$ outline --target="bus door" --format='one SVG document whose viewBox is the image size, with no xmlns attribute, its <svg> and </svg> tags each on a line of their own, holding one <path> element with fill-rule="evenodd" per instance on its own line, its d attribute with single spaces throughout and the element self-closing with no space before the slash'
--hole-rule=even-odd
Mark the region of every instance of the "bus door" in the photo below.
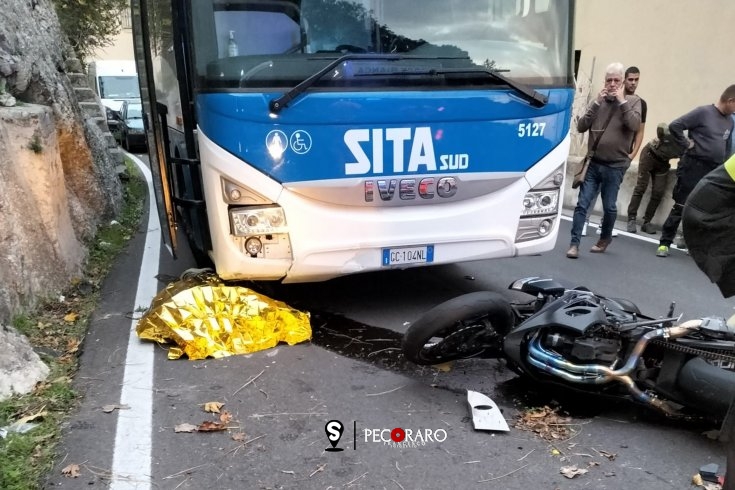
<svg viewBox="0 0 735 490">
<path fill-rule="evenodd" d="M 177 240 L 176 232 L 180 224 L 186 234 L 197 262 L 207 261 L 207 251 L 211 248 L 201 178 L 201 173 L 194 133 L 195 123 L 192 88 L 187 66 L 189 55 L 185 51 L 187 44 L 183 38 L 184 29 L 183 8 L 176 0 L 133 0 L 131 4 L 135 56 L 138 69 L 151 169 L 154 179 L 154 192 L 163 231 L 163 241 L 176 258 Z"/>
</svg>

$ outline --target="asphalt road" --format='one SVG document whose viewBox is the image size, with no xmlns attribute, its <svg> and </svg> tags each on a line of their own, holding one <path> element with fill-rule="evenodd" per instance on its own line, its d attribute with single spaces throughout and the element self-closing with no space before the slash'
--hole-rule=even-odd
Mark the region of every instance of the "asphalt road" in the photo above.
<svg viewBox="0 0 735 490">
<path fill-rule="evenodd" d="M 145 238 L 158 229 L 154 222 L 142 227 L 104 285 L 102 302 L 85 341 L 76 387 L 83 396 L 78 410 L 65 427 L 57 464 L 48 477 L 47 488 L 178 489 L 374 488 L 407 489 L 471 488 L 540 489 L 689 488 L 691 477 L 701 464 L 725 464 L 719 445 L 702 434 L 713 427 L 672 423 L 632 405 L 571 398 L 530 384 L 515 376 L 498 360 L 459 361 L 447 370 L 421 368 L 404 361 L 396 349 L 402 332 L 428 308 L 464 292 L 487 289 L 510 294 L 505 288 L 515 279 L 528 276 L 550 276 L 567 285 L 584 285 L 603 294 L 633 299 L 646 314 L 663 315 L 673 299 L 686 318 L 710 315 L 730 316 L 735 301 L 725 300 L 685 253 L 675 250 L 669 258 L 655 258 L 655 243 L 621 234 L 602 256 L 586 253 L 596 237 L 583 240 L 580 260 L 565 259 L 570 222 L 564 220 L 556 251 L 543 256 L 489 261 L 351 276 L 323 283 L 283 287 L 269 291 L 275 297 L 312 314 L 313 342 L 290 346 L 283 345 L 251 355 L 199 361 L 167 360 L 165 348 L 142 342 L 130 334 L 141 307 L 139 286 L 146 283 L 153 293 L 166 285 L 152 277 L 175 276 L 194 264 L 184 249 L 176 262 Z M 530 406 L 553 405 L 570 417 L 557 428 L 571 431 L 550 442 L 529 431 L 512 428 L 508 434 L 474 431 L 465 396 L 468 389 L 485 393 L 499 405 L 510 425 Z M 398 449 L 372 440 L 364 431 L 396 428 L 439 434 L 440 439 Z M 202 409 L 210 401 L 220 401 L 233 416 L 227 432 L 176 433 L 176 425 L 216 419 Z M 336 418 L 344 425 L 339 452 L 329 452 L 325 423 Z M 155 252 L 157 270 L 139 278 L 142 257 Z M 80 478 L 63 477 L 60 469 L 72 463 L 80 465 Z M 569 480 L 559 470 L 571 466 L 588 471 Z M 121 407 L 108 413 L 109 405 Z"/>
</svg>

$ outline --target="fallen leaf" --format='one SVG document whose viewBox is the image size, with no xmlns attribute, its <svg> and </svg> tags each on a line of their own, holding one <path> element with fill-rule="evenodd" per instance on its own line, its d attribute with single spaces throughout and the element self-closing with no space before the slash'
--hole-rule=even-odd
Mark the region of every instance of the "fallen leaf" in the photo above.
<svg viewBox="0 0 735 490">
<path fill-rule="evenodd" d="M 236 441 L 237 442 L 242 442 L 246 440 L 246 434 L 242 432 L 239 432 L 232 435 L 232 440 Z"/>
<path fill-rule="evenodd" d="M 561 454 L 559 450 L 555 448 L 554 447 L 551 451 L 551 454 L 555 456 L 557 456 Z"/>
<path fill-rule="evenodd" d="M 79 317 L 78 313 L 74 312 L 71 312 L 64 316 L 64 321 L 71 323 L 75 322 L 78 318 Z"/>
<path fill-rule="evenodd" d="M 214 401 L 209 402 L 205 403 L 204 410 L 205 412 L 214 413 L 220 413 L 220 408 L 225 404 L 220 402 Z"/>
<path fill-rule="evenodd" d="M 102 407 L 102 411 L 106 413 L 110 413 L 117 409 L 121 410 L 125 409 L 129 409 L 130 407 L 126 405 L 120 405 L 110 404 Z"/>
<path fill-rule="evenodd" d="M 514 425 L 515 428 L 533 432 L 548 441 L 568 439 L 575 432 L 571 427 L 571 418 L 560 416 L 555 409 L 545 406 L 540 408 L 532 408 L 520 414 Z"/>
<path fill-rule="evenodd" d="M 585 474 L 589 471 L 586 469 L 581 469 L 574 466 L 565 466 L 560 469 L 560 473 L 566 477 L 570 479 L 575 478 L 576 476 Z"/>
<path fill-rule="evenodd" d="M 454 362 L 450 361 L 448 362 L 447 362 L 431 366 L 435 369 L 441 372 L 449 372 L 452 370 Z"/>
<path fill-rule="evenodd" d="M 226 425 L 227 424 L 232 420 L 232 415 L 229 411 L 225 410 L 220 414 L 220 418 L 219 416 L 221 422 Z"/>
<path fill-rule="evenodd" d="M 611 461 L 612 461 L 616 458 L 617 454 L 608 452 L 604 450 L 596 450 L 601 456 L 605 457 Z"/>
<path fill-rule="evenodd" d="M 40 411 L 34 414 L 25 416 L 19 419 L 12 424 L 18 426 L 31 422 L 37 419 L 45 417 L 47 413 L 44 406 Z"/>
<path fill-rule="evenodd" d="M 182 432 L 189 433 L 197 431 L 197 426 L 188 423 L 184 423 L 178 425 L 174 427 L 174 431 L 177 433 Z"/>
<path fill-rule="evenodd" d="M 208 421 L 203 421 L 195 430 L 202 432 L 207 432 L 222 431 L 226 430 L 226 424 Z"/>
<path fill-rule="evenodd" d="M 80 476 L 80 470 L 79 465 L 75 464 L 70 464 L 61 470 L 62 474 L 68 477 L 72 478 L 76 478 Z"/>
<path fill-rule="evenodd" d="M 73 353 L 77 352 L 80 344 L 80 341 L 77 339 L 70 339 L 67 341 L 67 345 L 66 352 L 69 353 Z"/>
</svg>

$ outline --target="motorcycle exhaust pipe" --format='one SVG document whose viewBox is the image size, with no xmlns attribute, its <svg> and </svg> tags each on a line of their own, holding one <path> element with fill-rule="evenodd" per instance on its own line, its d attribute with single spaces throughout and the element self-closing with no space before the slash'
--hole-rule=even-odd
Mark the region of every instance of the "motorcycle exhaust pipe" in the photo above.
<svg viewBox="0 0 735 490">
<path fill-rule="evenodd" d="M 629 375 L 636 366 L 648 343 L 654 338 L 678 338 L 701 326 L 701 320 L 690 320 L 679 325 L 671 327 L 652 330 L 641 337 L 633 349 L 626 363 L 619 369 L 615 370 L 603 365 L 580 365 L 567 361 L 561 356 L 544 348 L 537 335 L 529 344 L 528 362 L 539 369 L 573 383 L 588 384 L 605 384 L 616 380 L 624 384 L 635 400 L 652 406 L 670 415 L 676 415 L 676 411 L 666 403 L 641 391 Z"/>
</svg>

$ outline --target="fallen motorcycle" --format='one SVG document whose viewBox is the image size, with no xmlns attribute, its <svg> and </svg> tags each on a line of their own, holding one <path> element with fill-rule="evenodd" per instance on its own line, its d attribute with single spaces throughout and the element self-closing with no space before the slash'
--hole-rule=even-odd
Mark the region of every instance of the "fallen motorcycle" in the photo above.
<svg viewBox="0 0 735 490">
<path fill-rule="evenodd" d="M 509 288 L 534 296 L 529 302 L 510 302 L 501 295 L 488 291 L 468 293 L 440 304 L 428 311 L 409 327 L 402 340 L 402 350 L 407 359 L 419 365 L 431 365 L 471 357 L 504 358 L 514 371 L 543 383 L 553 383 L 592 394 L 631 399 L 677 419 L 705 415 L 721 421 L 735 395 L 735 328 L 721 318 L 700 318 L 679 323 L 681 317 L 674 317 L 674 303 L 665 318 L 645 317 L 635 304 L 628 300 L 604 297 L 585 288 L 567 289 L 552 279 L 533 277 L 516 280 Z"/>
</svg>

